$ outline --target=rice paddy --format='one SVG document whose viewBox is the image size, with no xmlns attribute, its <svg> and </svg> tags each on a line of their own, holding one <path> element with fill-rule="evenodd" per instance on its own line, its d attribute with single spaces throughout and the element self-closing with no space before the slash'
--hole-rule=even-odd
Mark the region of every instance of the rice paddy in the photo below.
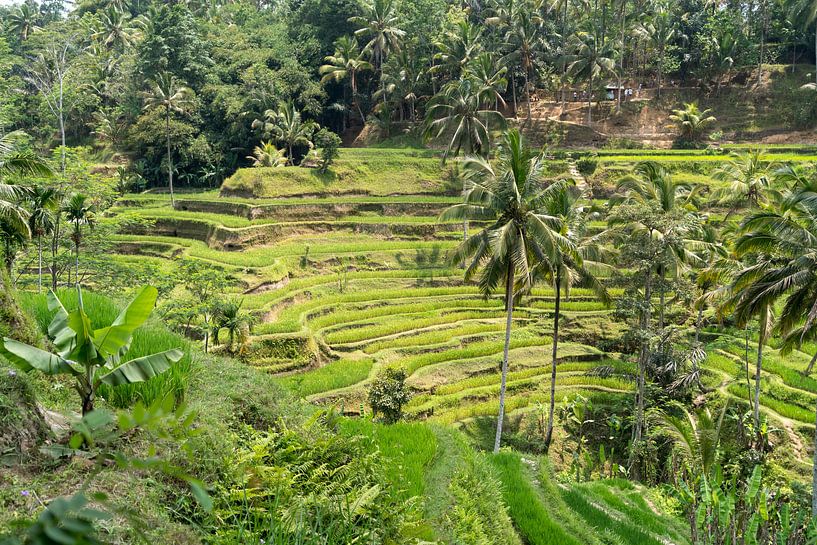
<svg viewBox="0 0 817 545">
<path fill-rule="evenodd" d="M 118 251 L 168 261 L 180 257 L 199 259 L 220 267 L 240 281 L 228 292 L 243 299 L 245 308 L 257 316 L 251 344 L 292 334 L 311 341 L 311 351 L 291 361 L 249 349 L 246 363 L 275 375 L 294 392 L 316 403 L 334 403 L 351 414 L 366 410 L 366 385 L 384 366 L 401 366 L 407 371 L 414 397 L 405 410 L 412 417 L 443 423 L 458 423 L 496 414 L 504 330 L 503 300 L 498 296 L 484 297 L 474 285 L 463 282 L 461 269 L 445 257 L 463 236 L 463 225 L 436 219 L 442 210 L 459 200 L 457 188 L 447 178 L 450 172 L 433 153 L 408 150 L 344 150 L 336 177 L 326 181 L 314 173 L 286 169 L 240 171 L 218 191 L 179 195 L 177 211 L 170 208 L 167 195 L 156 193 L 124 196 L 114 212 L 140 215 L 154 227 L 115 236 Z M 574 393 L 632 396 L 633 363 L 599 348 L 590 338 L 616 326 L 610 316 L 611 310 L 586 290 L 574 289 L 560 310 L 575 329 L 588 331 L 575 342 L 564 332 L 557 359 L 557 402 Z M 521 414 L 537 403 L 549 401 L 550 350 L 554 305 L 552 289 L 539 286 L 519 304 L 513 319 L 507 410 Z M 800 352 L 784 358 L 770 347 L 764 362 L 764 395 L 761 400 L 769 415 L 807 425 L 812 424 L 817 381 L 800 373 L 809 358 Z M 599 150 L 595 183 L 611 185 L 636 162 L 647 159 L 664 163 L 680 181 L 712 187 L 711 172 L 737 148 L 717 152 L 634 150 Z M 718 339 L 709 349 L 703 377 L 705 383 L 739 401 L 748 399 L 743 345 L 739 337 Z M 816 160 L 813 149 L 780 147 L 767 150 L 764 160 L 806 163 Z M 562 176 L 567 172 L 566 160 L 553 160 L 547 175 Z M 601 366 L 613 369 L 613 376 L 599 376 L 592 371 Z M 590 226 L 595 233 L 608 227 L 602 218 Z M 713 206 L 712 218 L 725 213 Z M 579 507 L 584 496 L 571 499 Z M 622 291 L 613 287 L 612 296 L 620 296 Z M 603 208 L 605 199 L 593 203 Z"/>
</svg>

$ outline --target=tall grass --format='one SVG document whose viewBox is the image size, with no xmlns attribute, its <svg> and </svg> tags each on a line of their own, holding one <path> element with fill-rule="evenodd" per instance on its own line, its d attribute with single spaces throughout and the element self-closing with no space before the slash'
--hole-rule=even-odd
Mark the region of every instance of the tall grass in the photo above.
<svg viewBox="0 0 817 545">
<path fill-rule="evenodd" d="M 354 385 L 366 379 L 370 373 L 373 363 L 371 359 L 361 360 L 336 360 L 316 369 L 282 378 L 280 382 L 300 395 L 304 397 Z"/>
<path fill-rule="evenodd" d="M 530 545 L 584 545 L 561 527 L 557 521 L 551 519 L 548 512 L 530 481 L 519 455 L 512 453 L 501 453 L 491 457 L 490 460 L 497 469 L 503 486 L 503 497 L 515 524 L 525 541 Z"/>
<path fill-rule="evenodd" d="M 182 400 L 186 392 L 192 367 L 189 342 L 182 337 L 170 331 L 162 324 L 155 320 L 150 320 L 134 333 L 131 346 L 126 355 L 125 360 L 131 359 L 180 347 L 185 352 L 185 356 L 164 373 L 146 382 L 112 387 L 104 385 L 98 390 L 100 395 L 115 407 L 126 408 L 139 401 L 149 404 L 170 395 L 178 401 Z M 116 319 L 122 307 L 108 297 L 83 290 L 83 304 L 94 329 L 108 326 Z M 53 317 L 53 313 L 48 310 L 47 302 L 45 294 L 21 293 L 21 304 L 35 319 L 43 334 L 47 334 L 47 328 Z M 69 312 L 77 307 L 78 302 L 76 290 L 67 289 L 58 291 L 59 297 Z"/>
</svg>

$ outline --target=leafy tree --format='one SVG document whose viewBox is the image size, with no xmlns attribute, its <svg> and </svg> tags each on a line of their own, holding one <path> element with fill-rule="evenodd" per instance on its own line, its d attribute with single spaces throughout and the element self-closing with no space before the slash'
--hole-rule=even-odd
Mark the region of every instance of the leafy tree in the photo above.
<svg viewBox="0 0 817 545">
<path fill-rule="evenodd" d="M 320 154 L 321 160 L 320 171 L 326 172 L 331 164 L 339 155 L 339 149 L 342 142 L 339 136 L 326 128 L 321 128 L 315 135 L 314 140 Z"/>
<path fill-rule="evenodd" d="M 368 390 L 368 399 L 374 415 L 382 414 L 386 424 L 394 424 L 402 418 L 403 406 L 410 400 L 411 394 L 409 389 L 405 383 L 407 376 L 405 369 L 401 368 L 387 367 L 378 373 Z"/>
<path fill-rule="evenodd" d="M 700 140 L 703 130 L 708 126 L 716 122 L 716 118 L 710 114 L 711 110 L 700 110 L 697 103 L 685 103 L 683 108 L 674 110 L 669 117 L 677 126 L 680 134 L 681 144 L 686 145 L 694 145 Z"/>
<path fill-rule="evenodd" d="M 817 23 L 817 0 L 790 0 L 790 11 L 792 18 L 799 22 L 804 28 L 814 23 Z M 817 51 L 817 24 L 815 24 L 815 33 L 814 38 L 815 51 Z M 817 57 L 815 57 L 815 85 L 817 85 Z"/>
<path fill-rule="evenodd" d="M 47 375 L 68 374 L 76 379 L 76 388 L 81 397 L 83 416 L 93 411 L 97 390 L 103 384 L 110 386 L 143 382 L 164 372 L 183 357 L 182 350 L 174 349 L 123 362 L 130 346 L 133 334 L 148 318 L 156 302 L 157 291 L 148 285 L 133 299 L 109 326 L 94 330 L 83 306 L 81 292 L 78 286 L 79 307 L 69 313 L 55 294 L 48 292 L 49 309 L 56 314 L 48 328 L 56 353 L 51 353 L 6 337 L 0 343 L 0 353 L 10 362 L 26 372 L 36 370 Z"/>
<path fill-rule="evenodd" d="M 167 78 L 166 73 L 171 74 L 175 79 L 186 82 L 198 91 L 212 62 L 207 53 L 208 49 L 203 41 L 196 21 L 186 3 L 161 3 L 151 3 L 145 18 L 144 38 L 139 44 L 136 55 L 138 76 L 144 81 L 158 81 Z"/>
<path fill-rule="evenodd" d="M 505 133 L 496 164 L 479 157 L 468 157 L 463 165 L 469 181 L 463 203 L 449 208 L 441 215 L 441 219 L 465 219 L 485 221 L 489 224 L 484 230 L 461 243 L 450 255 L 451 263 L 469 262 L 464 275 L 467 282 L 479 274 L 478 287 L 486 297 L 493 293 L 499 284 L 504 282 L 506 315 L 505 337 L 501 375 L 499 410 L 494 448 L 495 453 L 499 450 L 504 417 L 506 382 L 508 372 L 511 329 L 515 296 L 529 288 L 532 278 L 532 270 L 536 265 L 547 261 L 554 262 L 560 248 L 569 249 L 569 244 L 557 230 L 558 220 L 547 214 L 545 207 L 548 195 L 556 186 L 542 189 L 543 173 L 545 158 L 525 147 L 518 129 Z"/>
<path fill-rule="evenodd" d="M 174 75 L 168 72 L 161 72 L 153 84 L 151 91 L 145 95 L 144 110 L 159 109 L 165 110 L 166 154 L 168 183 L 171 199 L 171 205 L 175 209 L 175 200 L 173 182 L 173 163 L 171 145 L 170 121 L 172 112 L 182 113 L 193 104 L 193 93 L 191 89 L 181 84 Z"/>
</svg>

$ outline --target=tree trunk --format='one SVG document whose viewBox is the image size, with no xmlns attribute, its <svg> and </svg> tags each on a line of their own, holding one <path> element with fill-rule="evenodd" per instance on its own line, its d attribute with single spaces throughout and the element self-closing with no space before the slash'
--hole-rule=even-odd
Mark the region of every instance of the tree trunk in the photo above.
<svg viewBox="0 0 817 545">
<path fill-rule="evenodd" d="M 660 51 L 659 61 L 659 65 L 657 75 L 658 75 L 658 79 L 657 98 L 659 99 L 661 98 L 662 82 L 663 69 L 664 57 L 664 51 L 662 47 Z"/>
<path fill-rule="evenodd" d="M 815 448 L 813 461 L 812 480 L 812 516 L 817 518 L 817 426 L 815 429 Z M 817 415 L 817 410 L 815 414 Z M 817 422 L 817 417 L 815 421 Z"/>
<path fill-rule="evenodd" d="M 588 86 L 588 126 L 592 126 L 592 99 L 593 81 L 592 70 L 591 73 Z"/>
<path fill-rule="evenodd" d="M 513 292 L 514 274 L 513 263 L 509 259 L 506 282 L 506 326 L 502 368 L 501 371 L 501 379 L 499 403 L 499 410 L 494 447 L 493 452 L 498 454 L 501 444 L 501 437 L 504 417 L 505 405 L 506 382 L 508 369 L 509 355 L 513 308 Z"/>
<path fill-rule="evenodd" d="M 529 127 L 532 119 L 531 100 L 531 96 L 530 92 L 528 71 L 526 68 L 524 78 L 525 89 L 527 105 L 527 119 L 526 123 Z"/>
<path fill-rule="evenodd" d="M 642 338 L 639 357 L 636 397 L 636 420 L 634 424 L 632 435 L 630 455 L 628 464 L 631 476 L 636 480 L 640 479 L 636 452 L 642 440 L 644 423 L 646 368 L 650 357 L 649 339 L 647 337 L 651 318 L 651 289 L 652 273 L 651 269 L 646 272 L 644 296 L 644 311 L 641 317 Z"/>
<path fill-rule="evenodd" d="M 768 313 L 767 308 L 762 308 L 761 312 L 759 328 L 759 336 L 757 350 L 756 368 L 753 416 L 756 432 L 758 432 L 760 424 L 759 409 L 759 400 L 761 384 L 762 355 L 767 325 Z"/>
<path fill-rule="evenodd" d="M 545 453 L 548 453 L 552 438 L 554 420 L 555 402 L 555 393 L 557 369 L 557 360 L 559 336 L 560 303 L 561 301 L 561 269 L 557 267 L 555 283 L 555 311 L 553 327 L 552 354 L 549 412 L 548 422 L 545 440 L 544 449 Z"/>
<path fill-rule="evenodd" d="M 517 107 L 518 109 L 517 102 L 516 90 L 515 81 L 515 77 L 512 72 L 511 75 L 512 98 L 513 102 L 513 110 L 514 118 L 518 120 Z"/>
<path fill-rule="evenodd" d="M 79 286 L 79 257 L 80 247 L 78 241 L 75 247 L 75 285 Z"/>
<path fill-rule="evenodd" d="M 810 375 L 814 366 L 817 361 L 817 353 L 816 351 L 805 371 L 804 372 L 805 375 Z"/>
<path fill-rule="evenodd" d="M 566 76 L 567 72 L 566 61 L 567 63 L 566 54 L 567 30 L 568 4 L 568 0 L 564 0 L 564 13 L 562 23 L 562 87 L 561 114 L 564 114 L 566 110 L 566 94 L 567 92 L 566 87 L 567 81 Z"/>
<path fill-rule="evenodd" d="M 58 282 L 58 265 L 57 260 L 59 245 L 60 223 L 61 215 L 58 209 L 55 221 L 51 245 L 51 277 L 52 290 L 56 290 Z"/>
<path fill-rule="evenodd" d="M 173 173 L 171 149 L 171 144 L 169 123 L 170 119 L 170 107 L 166 106 L 166 144 L 167 152 L 168 172 L 169 188 L 171 200 L 171 207 L 175 210 L 175 201 L 173 183 Z"/>
<path fill-rule="evenodd" d="M 702 327 L 703 317 L 703 307 L 702 305 L 698 307 L 698 312 L 695 327 L 695 343 L 696 345 L 700 343 L 700 332 Z"/>
<path fill-rule="evenodd" d="M 94 410 L 94 399 L 93 392 L 83 394 L 82 399 L 82 415 L 83 417 Z"/>
<path fill-rule="evenodd" d="M 621 26 L 621 46 L 618 78 L 617 101 L 617 112 L 621 110 L 621 101 L 623 78 L 623 68 L 626 45 L 625 34 L 626 30 L 625 26 L 626 20 L 626 0 L 622 0 L 620 16 Z"/>
<path fill-rule="evenodd" d="M 42 293 L 42 269 L 43 269 L 42 265 L 43 261 L 42 256 L 43 255 L 42 248 L 42 235 L 38 234 L 38 293 Z"/>
</svg>

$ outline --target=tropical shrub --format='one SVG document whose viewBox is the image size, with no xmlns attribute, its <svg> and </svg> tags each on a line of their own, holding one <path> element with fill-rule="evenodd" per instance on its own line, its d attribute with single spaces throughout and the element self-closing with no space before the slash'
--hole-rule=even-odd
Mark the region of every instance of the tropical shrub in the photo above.
<svg viewBox="0 0 817 545">
<path fill-rule="evenodd" d="M 407 376 L 405 368 L 388 367 L 379 372 L 369 388 L 368 399 L 375 416 L 381 414 L 386 423 L 394 423 L 400 420 L 403 414 L 403 406 L 410 400 L 411 394 L 405 383 Z"/>
<path fill-rule="evenodd" d="M 358 435 L 350 436 L 337 432 L 334 413 L 328 411 L 319 414 L 302 428 L 259 433 L 248 429 L 235 439 L 240 445 L 229 465 L 234 468 L 215 499 L 214 520 L 215 536 L 214 543 L 222 544 L 245 543 L 320 543 L 328 545 L 345 545 L 349 543 L 368 543 L 399 542 L 405 523 L 413 517 L 411 502 L 400 501 L 394 488 L 388 485 L 382 457 L 370 441 Z"/>
</svg>

